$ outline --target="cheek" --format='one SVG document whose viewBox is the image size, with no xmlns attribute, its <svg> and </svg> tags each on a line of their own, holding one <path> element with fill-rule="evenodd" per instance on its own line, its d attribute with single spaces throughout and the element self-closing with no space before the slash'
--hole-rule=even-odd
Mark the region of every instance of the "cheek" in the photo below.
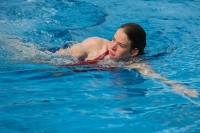
<svg viewBox="0 0 200 133">
<path fill-rule="evenodd" d="M 126 49 L 119 49 L 118 51 L 118 55 L 121 56 L 125 56 L 129 55 L 129 51 Z"/>
</svg>

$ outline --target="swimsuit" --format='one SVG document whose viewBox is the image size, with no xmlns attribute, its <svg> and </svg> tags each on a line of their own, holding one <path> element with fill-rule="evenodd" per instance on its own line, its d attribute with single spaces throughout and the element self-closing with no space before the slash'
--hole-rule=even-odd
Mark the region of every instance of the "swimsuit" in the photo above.
<svg viewBox="0 0 200 133">
<path fill-rule="evenodd" d="M 99 60 L 103 60 L 105 56 L 107 56 L 109 53 L 109 51 L 107 51 L 101 55 L 97 57 L 92 60 L 88 60 L 80 61 L 77 63 L 64 65 L 67 66 L 74 66 L 85 65 L 94 64 L 98 62 Z"/>
</svg>

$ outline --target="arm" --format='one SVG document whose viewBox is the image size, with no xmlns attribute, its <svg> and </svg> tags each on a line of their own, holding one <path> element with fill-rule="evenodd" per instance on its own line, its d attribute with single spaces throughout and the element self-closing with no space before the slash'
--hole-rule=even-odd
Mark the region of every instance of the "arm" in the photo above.
<svg viewBox="0 0 200 133">
<path fill-rule="evenodd" d="M 56 50 L 56 54 L 61 55 L 71 54 L 75 57 L 79 59 L 83 57 L 87 57 L 90 53 L 90 57 L 92 52 L 93 53 L 97 52 L 102 49 L 102 43 L 103 45 L 102 41 L 104 41 L 100 38 L 96 37 L 91 37 L 93 38 L 89 38 L 78 44 L 73 45 L 70 47 L 66 49 L 61 49 L 57 51 Z"/>
<path fill-rule="evenodd" d="M 84 43 L 85 45 L 84 41 L 81 43 L 75 44 L 70 47 L 69 47 L 65 49 L 62 48 L 57 51 L 56 50 L 56 54 L 60 55 L 64 55 L 71 54 L 75 57 L 79 59 L 82 57 L 86 56 L 88 51 L 87 52 L 87 48 L 86 50 Z"/>
<path fill-rule="evenodd" d="M 167 84 L 171 86 L 174 91 L 178 93 L 184 94 L 184 93 L 192 97 L 198 97 L 198 92 L 195 90 L 193 90 L 186 88 L 182 85 L 177 83 L 162 76 L 155 72 L 150 65 L 149 66 L 146 62 L 142 62 L 140 63 L 135 63 L 130 65 L 129 68 L 131 68 L 135 69 L 140 73 L 146 76 L 148 76 L 158 79 Z"/>
</svg>

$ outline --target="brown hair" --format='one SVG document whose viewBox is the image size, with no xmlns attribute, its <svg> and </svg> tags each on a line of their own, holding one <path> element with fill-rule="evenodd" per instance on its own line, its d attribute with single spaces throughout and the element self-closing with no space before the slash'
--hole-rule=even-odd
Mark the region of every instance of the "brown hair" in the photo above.
<svg viewBox="0 0 200 133">
<path fill-rule="evenodd" d="M 128 38 L 131 42 L 131 50 L 135 48 L 138 48 L 139 50 L 139 54 L 143 54 L 144 53 L 144 49 L 146 45 L 146 34 L 143 28 L 139 25 L 135 23 L 125 23 L 127 24 L 123 24 L 123 25 L 119 27 L 122 29 L 123 29 L 125 34 L 126 34 Z"/>
</svg>

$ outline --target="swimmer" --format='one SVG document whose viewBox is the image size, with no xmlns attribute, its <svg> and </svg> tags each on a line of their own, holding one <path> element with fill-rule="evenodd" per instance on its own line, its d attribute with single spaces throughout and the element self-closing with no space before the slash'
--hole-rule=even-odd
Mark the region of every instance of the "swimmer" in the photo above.
<svg viewBox="0 0 200 133">
<path fill-rule="evenodd" d="M 111 60 L 122 61 L 120 60 L 127 61 L 125 60 L 130 61 L 131 58 L 138 58 L 139 56 L 140 55 L 144 53 L 144 49 L 146 45 L 146 34 L 143 28 L 139 25 L 135 23 L 126 23 L 119 27 L 111 41 L 101 38 L 97 37 L 93 37 L 89 38 L 78 44 L 77 44 L 65 49 L 61 49 L 57 51 L 56 50 L 56 54 L 61 55 L 71 54 L 78 59 L 80 59 L 84 58 L 85 63 L 86 62 L 91 62 L 106 59 L 104 58 L 108 58 Z M 167 84 L 171 86 L 174 91 L 181 94 L 186 94 L 192 97 L 198 97 L 198 93 L 196 90 L 192 90 L 184 87 L 184 86 L 166 78 L 155 72 L 150 65 L 143 61 L 139 61 L 141 62 L 135 62 L 131 64 L 129 64 L 127 68 L 130 69 L 134 69 L 138 71 L 140 73 L 146 76 L 149 76 L 158 79 Z"/>
</svg>

